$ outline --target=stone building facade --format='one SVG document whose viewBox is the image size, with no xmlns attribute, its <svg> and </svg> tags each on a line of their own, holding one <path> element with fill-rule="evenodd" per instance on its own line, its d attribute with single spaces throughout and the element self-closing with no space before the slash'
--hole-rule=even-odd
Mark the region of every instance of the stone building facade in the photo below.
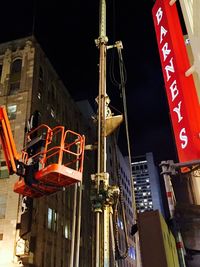
<svg viewBox="0 0 200 267">
<path fill-rule="evenodd" d="M 63 125 L 67 128 L 86 136 L 86 143 L 94 143 L 95 139 L 95 134 L 92 127 L 82 114 L 50 63 L 34 37 L 28 37 L 26 38 L 5 43 L 0 45 L 0 105 L 6 106 L 14 138 L 18 152 L 24 147 L 25 137 L 25 132 L 29 124 L 31 115 L 35 114 L 33 123 L 38 124 L 44 123 L 51 127 L 58 125 Z M 8 172 L 6 168 L 2 150 L 1 149 L 0 189 L 0 266 L 4 267 L 17 266 L 21 264 L 24 266 L 47 267 L 60 267 L 69 266 L 71 260 L 70 255 L 72 240 L 72 219 L 77 213 L 73 214 L 74 209 L 77 211 L 78 207 L 74 208 L 74 192 L 75 186 L 68 187 L 54 194 L 36 199 L 25 198 L 13 192 L 13 186 L 18 178 L 16 175 L 8 176 Z M 89 197 L 90 183 L 90 174 L 95 172 L 95 156 L 86 152 L 85 156 L 84 167 L 83 184 L 82 188 L 77 187 L 77 191 L 83 192 L 82 197 L 82 211 L 80 249 L 80 263 L 74 261 L 73 266 L 92 266 L 93 257 L 92 238 L 92 230 L 93 216 Z M 77 254 L 76 242 L 75 243 L 74 251 L 75 259 Z"/>
</svg>

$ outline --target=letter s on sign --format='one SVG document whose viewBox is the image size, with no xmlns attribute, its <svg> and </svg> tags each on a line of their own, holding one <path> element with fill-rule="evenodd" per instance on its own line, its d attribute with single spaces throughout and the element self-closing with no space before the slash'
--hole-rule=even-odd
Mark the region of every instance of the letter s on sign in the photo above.
<svg viewBox="0 0 200 267">
<path fill-rule="evenodd" d="M 183 141 L 181 144 L 182 149 L 183 149 L 187 146 L 188 142 L 188 137 L 187 137 L 185 128 L 182 128 L 179 135 L 181 141 Z"/>
</svg>

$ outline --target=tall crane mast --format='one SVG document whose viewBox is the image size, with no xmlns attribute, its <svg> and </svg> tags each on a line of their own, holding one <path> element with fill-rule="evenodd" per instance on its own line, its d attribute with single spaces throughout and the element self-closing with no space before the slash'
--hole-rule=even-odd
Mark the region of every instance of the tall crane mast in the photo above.
<svg viewBox="0 0 200 267">
<path fill-rule="evenodd" d="M 109 184 L 109 175 L 106 169 L 106 161 L 107 157 L 106 150 L 106 137 L 118 127 L 123 120 L 123 115 L 113 116 L 108 106 L 110 102 L 110 100 L 106 92 L 106 57 L 108 48 L 117 48 L 119 56 L 121 57 L 122 41 L 117 41 L 114 45 L 108 46 L 108 38 L 106 35 L 106 0 L 100 0 L 99 25 L 99 36 L 95 43 L 99 49 L 99 93 L 97 98 L 98 108 L 98 145 L 97 168 L 97 173 L 91 177 L 95 183 L 96 194 L 93 207 L 96 214 L 96 250 L 95 267 L 109 267 L 111 262 L 111 256 L 114 262 L 114 266 L 118 266 L 117 263 L 115 253 L 115 241 L 113 235 L 113 228 L 112 213 L 113 203 L 119 198 L 120 192 L 119 187 L 114 185 L 115 186 Z M 137 254 L 137 267 L 141 266 L 138 234 L 136 234 L 135 239 Z M 122 86 L 124 86 L 124 81 L 122 78 Z M 135 210 L 134 210 L 134 217 L 136 218 Z M 125 120 L 128 121 L 125 113 Z M 129 161 L 130 159 L 130 149 L 129 151 Z M 127 124 L 126 125 L 127 133 L 128 131 Z M 111 244 L 112 250 L 109 249 Z M 121 68 L 119 72 L 123 72 Z M 130 164 L 130 172 L 131 170 L 131 162 Z M 133 204 L 133 209 L 135 208 L 135 205 Z M 110 255 L 110 251 L 112 251 L 112 255 Z M 133 202 L 135 202 L 134 197 L 133 198 Z M 133 188 L 132 181 L 131 184 Z"/>
<path fill-rule="evenodd" d="M 99 93 L 97 101 L 98 103 L 98 146 L 97 169 L 97 194 L 99 194 L 100 186 L 100 182 L 103 178 L 103 184 L 108 185 L 109 181 L 108 173 L 107 175 L 106 170 L 106 126 L 106 98 L 109 98 L 106 94 L 106 56 L 107 48 L 106 46 L 108 39 L 106 35 L 106 0 L 100 0 L 100 6 L 99 29 L 99 36 L 97 42 L 99 49 Z M 110 208 L 109 205 L 104 205 L 103 210 L 98 210 L 96 213 L 96 267 L 102 266 L 106 267 L 109 266 L 109 219 Z M 100 255 L 100 249 L 102 243 L 103 245 L 103 255 Z M 103 240 L 99 240 L 101 236 Z M 100 224 L 102 228 L 100 229 Z"/>
<path fill-rule="evenodd" d="M 92 179 L 95 181 L 95 186 L 96 192 L 94 210 L 96 218 L 96 256 L 95 267 L 110 267 L 110 243 L 112 243 L 113 259 L 114 261 L 115 259 L 114 237 L 110 241 L 110 229 L 112 229 L 112 203 L 114 198 L 119 196 L 119 190 L 118 186 L 113 186 L 109 185 L 109 175 L 106 169 L 106 161 L 107 157 L 106 152 L 106 138 L 122 121 L 122 115 L 116 116 L 112 116 L 111 112 L 108 106 L 110 101 L 108 96 L 106 92 L 106 63 L 107 45 L 108 39 L 106 35 L 106 0 L 100 0 L 99 32 L 99 36 L 97 40 L 96 39 L 96 44 L 99 49 L 99 93 L 97 98 L 98 108 L 98 133 L 97 172 Z"/>
</svg>

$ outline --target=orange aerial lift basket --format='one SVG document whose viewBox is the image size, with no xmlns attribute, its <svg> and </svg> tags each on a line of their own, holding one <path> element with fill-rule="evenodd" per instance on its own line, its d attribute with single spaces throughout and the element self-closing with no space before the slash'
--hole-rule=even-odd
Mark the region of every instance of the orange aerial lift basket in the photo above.
<svg viewBox="0 0 200 267">
<path fill-rule="evenodd" d="M 58 126 L 52 129 L 46 125 L 43 124 L 29 132 L 26 137 L 26 144 L 21 155 L 17 153 L 16 147 L 5 107 L 0 107 L 0 139 L 6 162 L 8 168 L 9 174 L 16 174 L 20 176 L 20 179 L 14 184 L 14 192 L 31 197 L 38 197 L 51 194 L 60 190 L 64 187 L 69 186 L 75 183 L 83 181 L 82 180 L 85 138 L 81 135 L 70 130 L 65 130 L 64 126 Z"/>
<path fill-rule="evenodd" d="M 63 188 L 82 181 L 85 137 L 70 130 L 65 130 L 63 126 L 58 126 L 52 129 L 43 123 L 42 125 L 36 128 L 27 134 L 27 144 L 22 153 L 23 162 L 25 166 L 25 173 L 14 186 L 14 192 L 31 197 L 38 197 L 51 194 L 62 189 Z"/>
</svg>

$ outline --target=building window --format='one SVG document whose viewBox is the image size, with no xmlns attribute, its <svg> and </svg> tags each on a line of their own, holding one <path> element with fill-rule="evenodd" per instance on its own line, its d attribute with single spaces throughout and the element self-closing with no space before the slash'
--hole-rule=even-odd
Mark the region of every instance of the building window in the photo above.
<svg viewBox="0 0 200 267">
<path fill-rule="evenodd" d="M 70 239 L 71 238 L 70 227 L 69 223 L 67 222 L 64 227 L 64 236 L 66 239 Z"/>
<path fill-rule="evenodd" d="M 117 224 L 120 229 L 123 230 L 124 229 L 123 222 L 121 221 L 122 220 L 118 218 L 117 220 Z"/>
<path fill-rule="evenodd" d="M 6 205 L 7 195 L 5 194 L 1 194 L 0 197 L 0 219 L 4 219 L 5 217 L 6 209 Z"/>
<path fill-rule="evenodd" d="M 44 89 L 44 76 L 42 67 L 40 67 L 39 70 L 39 76 L 38 87 L 38 91 L 37 96 L 40 101 L 42 98 L 42 93 Z"/>
<path fill-rule="evenodd" d="M 53 231 L 56 232 L 58 231 L 58 215 L 57 211 L 53 210 Z"/>
<path fill-rule="evenodd" d="M 52 229 L 53 214 L 53 210 L 50 208 L 48 208 L 47 219 L 47 225 L 48 229 Z"/>
<path fill-rule="evenodd" d="M 3 233 L 0 233 L 0 241 L 3 240 Z"/>
<path fill-rule="evenodd" d="M 13 83 L 11 81 L 10 86 L 10 95 L 16 94 L 20 87 L 20 82 L 18 81 Z"/>
<path fill-rule="evenodd" d="M 21 59 L 17 59 L 15 60 L 14 60 L 11 66 L 11 74 L 19 74 L 21 71 L 22 64 L 22 60 Z"/>
<path fill-rule="evenodd" d="M 56 232 L 58 229 L 58 215 L 57 211 L 53 210 L 55 209 L 48 208 L 47 217 L 47 225 L 48 229 L 52 230 Z"/>
<path fill-rule="evenodd" d="M 7 112 L 9 120 L 13 120 L 16 119 L 17 105 L 15 104 L 11 105 L 8 105 L 7 108 Z"/>
<path fill-rule="evenodd" d="M 9 178 L 9 174 L 7 166 L 4 155 L 1 143 L 0 146 L 0 179 L 2 179 Z"/>
<path fill-rule="evenodd" d="M 128 253 L 130 258 L 134 260 L 136 259 L 136 255 L 134 247 L 131 246 L 129 249 L 129 252 Z"/>
<path fill-rule="evenodd" d="M 9 178 L 9 173 L 6 162 L 5 160 L 0 160 L 0 179 L 2 179 Z"/>
<path fill-rule="evenodd" d="M 50 111 L 52 118 L 55 118 L 55 110 L 52 106 Z"/>
<path fill-rule="evenodd" d="M 17 59 L 14 61 L 13 62 L 11 66 L 10 79 L 10 90 L 9 94 L 12 95 L 12 94 L 16 94 L 20 87 L 21 73 L 22 64 L 22 60 L 21 59 Z"/>
<path fill-rule="evenodd" d="M 42 67 L 40 65 L 39 72 L 39 81 L 43 83 L 44 79 L 44 76 Z"/>
<path fill-rule="evenodd" d="M 37 96 L 38 99 L 41 100 L 42 95 L 40 91 L 38 91 Z"/>
</svg>

